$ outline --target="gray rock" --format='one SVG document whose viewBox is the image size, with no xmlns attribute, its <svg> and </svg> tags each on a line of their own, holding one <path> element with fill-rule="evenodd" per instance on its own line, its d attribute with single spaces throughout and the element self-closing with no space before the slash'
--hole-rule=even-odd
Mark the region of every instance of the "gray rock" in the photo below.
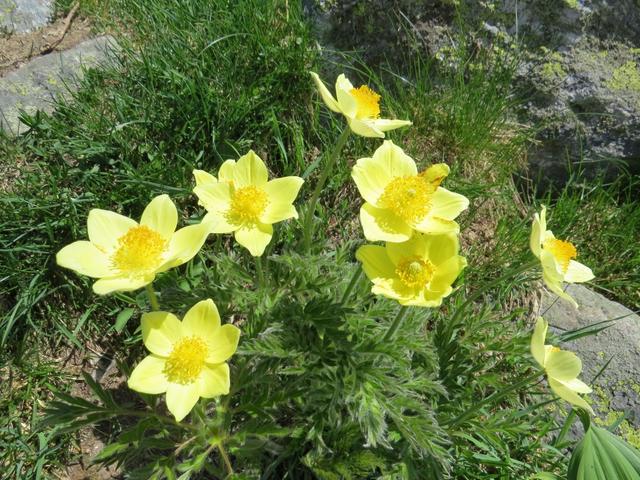
<svg viewBox="0 0 640 480">
<path fill-rule="evenodd" d="M 560 300 L 554 302 L 556 297 L 550 294 L 545 295 L 542 302 L 544 315 L 554 333 L 575 330 L 605 320 L 617 319 L 611 327 L 595 335 L 583 337 L 568 343 L 564 347 L 577 353 L 583 362 L 583 371 L 581 378 L 595 389 L 591 396 L 594 408 L 599 414 L 599 422 L 607 424 L 620 417 L 624 413 L 628 415 L 627 429 L 640 426 L 640 316 L 620 304 L 613 302 L 581 285 L 569 285 L 568 292 L 576 300 L 580 307 L 577 311 L 567 302 Z M 613 360 L 595 382 L 594 378 L 609 359 Z"/>
<path fill-rule="evenodd" d="M 107 61 L 109 53 L 116 48 L 115 40 L 109 36 L 103 36 L 85 41 L 66 51 L 53 53 L 35 58 L 19 69 L 0 79 L 0 127 L 12 134 L 16 135 L 26 128 L 19 120 L 20 111 L 23 110 L 31 115 L 40 110 L 50 113 L 54 107 L 53 101 L 57 95 L 66 95 L 75 88 L 85 69 Z"/>
<path fill-rule="evenodd" d="M 35 30 L 49 23 L 54 13 L 54 2 L 51 0 L 0 0 L 0 29 L 8 33 L 23 33 Z"/>
</svg>

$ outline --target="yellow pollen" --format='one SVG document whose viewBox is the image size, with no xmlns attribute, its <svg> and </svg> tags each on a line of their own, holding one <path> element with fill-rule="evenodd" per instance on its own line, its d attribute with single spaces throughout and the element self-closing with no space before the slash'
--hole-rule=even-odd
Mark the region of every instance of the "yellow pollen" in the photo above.
<svg viewBox="0 0 640 480">
<path fill-rule="evenodd" d="M 381 96 L 365 85 L 363 85 L 358 88 L 352 88 L 350 92 L 352 96 L 356 101 L 357 106 L 356 117 L 359 118 L 379 118 L 380 112 L 379 103 Z"/>
<path fill-rule="evenodd" d="M 434 273 L 435 269 L 432 263 L 428 260 L 415 257 L 411 257 L 401 261 L 397 266 L 395 272 L 400 279 L 407 287 L 414 288 L 424 288 L 430 281 Z"/>
<path fill-rule="evenodd" d="M 430 208 L 430 200 L 431 196 L 437 187 L 427 182 L 420 175 L 408 177 L 396 177 L 386 186 L 378 202 L 379 206 L 388 210 L 408 223 L 414 223 L 419 221 L 425 217 Z"/>
<path fill-rule="evenodd" d="M 237 189 L 232 193 L 231 206 L 227 214 L 227 219 L 234 224 L 254 224 L 258 221 L 260 216 L 266 208 L 269 202 L 267 194 L 263 189 L 251 185 Z"/>
<path fill-rule="evenodd" d="M 129 229 L 126 234 L 118 239 L 118 247 L 112 257 L 112 263 L 119 270 L 124 273 L 135 275 L 151 272 L 160 266 L 162 255 L 165 251 L 168 245 L 166 240 L 156 231 L 144 225 L 140 225 Z"/>
<path fill-rule="evenodd" d="M 174 346 L 165 364 L 164 373 L 170 382 L 177 383 L 184 385 L 192 383 L 197 380 L 205 364 L 205 360 L 207 353 L 207 345 L 201 338 L 193 336 L 180 339 Z"/>
<path fill-rule="evenodd" d="M 577 251 L 575 247 L 572 243 L 553 238 L 546 240 L 543 244 L 543 248 L 551 253 L 560 265 L 564 273 L 567 271 L 571 259 L 575 258 L 577 255 Z"/>
<path fill-rule="evenodd" d="M 558 347 L 554 346 L 549 350 L 553 352 L 558 352 L 562 350 Z"/>
</svg>

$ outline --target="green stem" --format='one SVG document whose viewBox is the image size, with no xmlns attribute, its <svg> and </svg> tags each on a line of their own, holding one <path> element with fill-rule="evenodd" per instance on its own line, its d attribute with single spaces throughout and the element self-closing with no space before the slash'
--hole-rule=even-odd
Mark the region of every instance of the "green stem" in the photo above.
<svg viewBox="0 0 640 480">
<path fill-rule="evenodd" d="M 159 311 L 160 309 L 159 303 L 155 292 L 153 288 L 153 285 L 154 284 L 150 283 L 146 285 L 146 291 L 148 296 L 152 311 Z"/>
<path fill-rule="evenodd" d="M 217 445 L 217 447 L 223 459 L 228 475 L 229 476 L 233 475 L 234 473 L 229 457 L 222 443 L 222 441 L 220 441 Z"/>
<path fill-rule="evenodd" d="M 313 234 L 313 220 L 316 207 L 319 197 L 329 176 L 332 171 L 337 159 L 345 144 L 350 134 L 350 128 L 347 126 L 338 138 L 319 178 L 307 208 L 304 221 L 303 229 L 304 247 L 307 252 L 310 248 L 311 241 Z"/>
<path fill-rule="evenodd" d="M 450 322 L 451 325 L 455 325 L 464 312 L 467 306 L 469 306 L 488 291 L 501 283 L 506 279 L 517 275 L 528 270 L 539 263 L 539 260 L 535 260 L 509 271 L 503 275 L 485 285 L 479 290 L 468 298 L 461 306 L 457 308 L 455 313 Z"/>
<path fill-rule="evenodd" d="M 447 421 L 442 423 L 443 426 L 455 426 L 463 422 L 472 417 L 479 410 L 485 406 L 500 400 L 514 391 L 520 390 L 528 385 L 534 380 L 538 379 L 544 373 L 540 372 L 537 372 L 510 386 L 503 390 L 498 391 L 481 401 L 476 403 L 468 410 L 452 420 Z"/>
<path fill-rule="evenodd" d="M 408 306 L 401 306 L 397 313 L 397 314 L 391 325 L 383 338 L 383 342 L 390 340 L 392 338 L 399 327 L 408 310 Z"/>
<path fill-rule="evenodd" d="M 341 305 L 344 305 L 348 300 L 353 290 L 358 283 L 361 277 L 362 271 L 362 267 L 359 263 L 356 269 L 353 274 L 349 284 L 343 295 L 341 302 Z"/>
<path fill-rule="evenodd" d="M 265 284 L 265 280 L 263 268 L 262 263 L 262 257 L 254 257 L 255 259 L 257 277 L 259 278 L 257 279 L 258 285 L 258 289 L 263 289 Z"/>
</svg>

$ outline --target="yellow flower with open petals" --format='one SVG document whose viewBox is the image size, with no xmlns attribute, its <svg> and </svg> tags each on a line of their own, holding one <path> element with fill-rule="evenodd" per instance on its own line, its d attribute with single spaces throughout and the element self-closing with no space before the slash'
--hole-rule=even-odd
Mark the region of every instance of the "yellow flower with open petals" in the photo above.
<svg viewBox="0 0 640 480">
<path fill-rule="evenodd" d="M 194 192 L 208 212 L 203 221 L 213 224 L 212 233 L 234 233 L 236 241 L 248 249 L 253 256 L 261 256 L 273 235 L 273 224 L 291 218 L 299 218 L 293 203 L 303 183 L 301 178 L 294 176 L 279 178 L 268 181 L 268 172 L 264 163 L 252 150 L 237 161 L 227 160 L 219 169 L 218 178 L 200 170 L 194 170 L 196 185 Z"/>
<path fill-rule="evenodd" d="M 176 231 L 178 214 L 175 206 L 167 195 L 159 195 L 152 200 L 144 210 L 139 224 L 134 220 L 111 211 L 96 209 L 90 211 L 87 220 L 87 229 L 89 241 L 77 241 L 65 247 L 58 252 L 56 258 L 58 265 L 74 270 L 80 274 L 99 279 L 93 285 L 94 292 L 102 295 L 117 291 L 133 291 L 152 282 L 157 274 L 185 263 L 195 256 L 202 246 L 212 226 L 203 224 L 188 226 Z"/>
<path fill-rule="evenodd" d="M 365 237 L 370 241 L 404 242 L 413 236 L 414 230 L 423 233 L 459 233 L 459 225 L 453 220 L 468 207 L 469 202 L 467 198 L 439 186 L 449 172 L 449 167 L 445 164 L 436 164 L 419 173 L 413 159 L 391 141 L 387 140 L 375 152 L 372 158 L 359 158 L 351 173 L 360 193 L 366 202 L 360 210 L 360 218 Z"/>
<path fill-rule="evenodd" d="M 331 111 L 343 114 L 346 118 L 350 129 L 355 133 L 360 136 L 385 138 L 384 132 L 396 129 L 405 126 L 412 125 L 412 121 L 402 120 L 381 119 L 379 106 L 380 96 L 364 84 L 356 89 L 343 73 L 337 77 L 335 88 L 336 98 L 332 95 L 316 73 L 310 72 L 313 79 L 324 102 Z"/>
<path fill-rule="evenodd" d="M 403 305 L 434 307 L 441 305 L 442 299 L 452 293 L 452 284 L 466 266 L 466 259 L 458 254 L 459 246 L 456 234 L 427 235 L 417 234 L 405 243 L 387 243 L 384 247 L 376 245 L 364 245 L 357 250 L 356 257 L 362 264 L 365 274 L 373 282 L 372 293 L 394 299 Z"/>
<path fill-rule="evenodd" d="M 186 314 L 182 322 L 172 313 L 156 311 L 144 314 L 141 321 L 143 341 L 146 347 L 151 353 L 136 366 L 128 381 L 129 388 L 142 393 L 153 394 L 166 393 L 167 407 L 177 421 L 181 421 L 191 410 L 200 397 L 210 398 L 228 394 L 230 387 L 230 379 L 229 366 L 226 362 L 236 351 L 241 330 L 230 324 L 222 325 L 217 308 L 212 300 L 208 299 L 195 304 Z"/>
<path fill-rule="evenodd" d="M 591 280 L 594 276 L 590 268 L 574 260 L 577 255 L 577 251 L 574 245 L 569 242 L 557 239 L 550 230 L 546 230 L 546 207 L 543 206 L 540 214 L 536 213 L 533 221 L 530 239 L 530 247 L 535 256 L 541 261 L 543 273 L 543 280 L 549 289 L 562 298 L 570 302 L 577 308 L 577 302 L 562 289 L 562 282 L 573 283 L 579 283 Z"/>
<path fill-rule="evenodd" d="M 531 340 L 531 353 L 539 365 L 545 370 L 550 388 L 557 395 L 568 402 L 593 414 L 592 408 L 579 394 L 590 394 L 593 389 L 577 378 L 582 369 L 582 363 L 579 357 L 572 352 L 563 350 L 551 345 L 544 345 L 548 328 L 548 324 L 541 316 L 537 321 Z"/>
</svg>

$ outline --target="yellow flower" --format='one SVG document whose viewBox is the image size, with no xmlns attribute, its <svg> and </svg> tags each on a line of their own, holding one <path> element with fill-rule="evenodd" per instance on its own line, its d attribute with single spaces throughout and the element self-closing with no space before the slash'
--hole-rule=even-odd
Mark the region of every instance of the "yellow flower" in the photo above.
<svg viewBox="0 0 640 480">
<path fill-rule="evenodd" d="M 402 243 L 387 243 L 385 247 L 374 245 L 366 245 L 359 248 L 356 253 L 356 258 L 362 263 L 365 274 L 373 282 L 372 293 L 394 299 L 403 305 L 434 307 L 441 305 L 442 299 L 453 292 L 451 285 L 466 266 L 466 259 L 458 254 L 459 247 L 457 235 L 453 234 L 430 235 L 416 234 L 409 241 Z"/>
<path fill-rule="evenodd" d="M 574 299 L 563 290 L 561 282 L 576 283 L 585 282 L 595 278 L 590 268 L 572 259 L 577 256 L 577 251 L 572 243 L 557 239 L 551 231 L 546 229 L 546 207 L 543 206 L 540 214 L 536 213 L 533 221 L 530 239 L 530 247 L 535 256 L 541 261 L 543 273 L 543 279 L 548 288 L 562 298 L 570 302 L 577 308 L 578 306 Z"/>
<path fill-rule="evenodd" d="M 88 241 L 77 241 L 65 247 L 58 252 L 56 258 L 58 265 L 74 270 L 80 274 L 100 279 L 93 284 L 94 292 L 101 295 L 117 291 L 133 291 L 152 282 L 157 274 L 183 264 L 193 258 L 202 246 L 212 226 L 203 224 L 188 226 L 176 231 L 178 214 L 175 206 L 167 195 L 161 195 L 154 198 L 145 209 L 139 223 L 129 218 L 107 210 L 95 209 L 90 211 L 87 220 Z"/>
<path fill-rule="evenodd" d="M 372 137 L 385 138 L 384 132 L 405 126 L 412 125 L 412 121 L 384 119 L 379 118 L 380 112 L 379 104 L 380 96 L 364 84 L 356 89 L 343 74 L 339 75 L 336 81 L 336 98 L 332 95 L 316 73 L 310 72 L 313 79 L 324 102 L 332 111 L 343 114 L 346 118 L 349 126 L 354 133 L 366 137 Z"/>
<path fill-rule="evenodd" d="M 579 394 L 589 394 L 593 389 L 577 378 L 582 369 L 582 362 L 573 352 L 562 350 L 551 345 L 545 345 L 548 324 L 541 316 L 537 321 L 531 340 L 531 352 L 535 360 L 544 369 L 547 376 L 549 385 L 554 393 L 571 404 L 586 410 L 592 414 L 594 413 L 591 407 Z"/>
<path fill-rule="evenodd" d="M 208 212 L 203 222 L 210 222 L 213 226 L 212 233 L 234 233 L 236 241 L 248 249 L 253 256 L 261 256 L 273 235 L 272 224 L 291 218 L 299 218 L 293 203 L 303 183 L 301 178 L 293 176 L 280 178 L 268 181 L 268 173 L 265 164 L 252 150 L 237 161 L 228 160 L 220 167 L 217 179 L 212 175 L 199 170 L 194 170 L 196 185 L 194 192 Z"/>
<path fill-rule="evenodd" d="M 358 160 L 352 171 L 352 176 L 360 193 L 366 202 L 360 210 L 360 218 L 365 237 L 370 241 L 404 242 L 413 236 L 413 230 L 424 233 L 459 233 L 459 225 L 453 220 L 468 207 L 469 202 L 467 198 L 438 186 L 449 173 L 449 167 L 445 164 L 436 164 L 419 173 L 413 159 L 391 141 L 387 140 L 375 152 L 372 158 L 363 158 Z"/>
<path fill-rule="evenodd" d="M 136 366 L 128 381 L 129 388 L 142 393 L 153 394 L 166 393 L 167 407 L 177 421 L 181 421 L 191 410 L 200 397 L 210 398 L 228 394 L 230 386 L 229 366 L 226 362 L 236 351 L 241 330 L 230 324 L 221 325 L 220 317 L 216 306 L 210 298 L 196 304 L 188 311 L 182 322 L 172 313 L 158 311 L 144 314 L 141 321 L 143 341 L 146 347 L 151 353 Z"/>
</svg>

